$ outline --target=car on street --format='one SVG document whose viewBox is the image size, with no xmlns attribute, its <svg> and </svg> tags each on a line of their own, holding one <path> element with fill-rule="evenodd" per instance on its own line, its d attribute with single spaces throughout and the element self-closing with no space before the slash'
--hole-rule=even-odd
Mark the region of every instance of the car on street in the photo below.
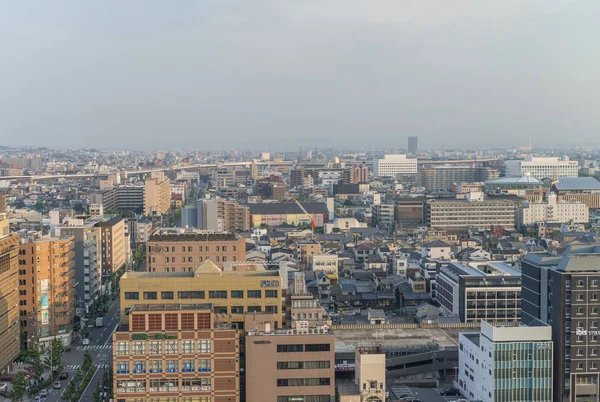
<svg viewBox="0 0 600 402">
<path fill-rule="evenodd" d="M 55 389 L 59 389 L 61 388 L 61 384 L 60 381 L 55 381 L 53 385 L 54 390 Z"/>
<path fill-rule="evenodd" d="M 446 389 L 439 393 L 443 396 L 459 396 L 461 395 L 459 390 L 455 388 L 449 388 L 447 389 Z"/>
<path fill-rule="evenodd" d="M 38 396 L 35 397 L 33 401 L 36 402 L 41 402 L 45 400 L 47 398 L 43 397 L 42 397 L 38 395 Z"/>
<path fill-rule="evenodd" d="M 48 396 L 48 391 L 46 389 L 42 389 L 39 393 L 38 396 L 45 398 Z"/>
<path fill-rule="evenodd" d="M 60 374 L 59 379 L 62 380 L 66 380 L 68 377 L 69 373 L 66 371 L 64 371 Z"/>
<path fill-rule="evenodd" d="M 82 343 L 82 345 L 90 345 L 91 339 L 89 338 L 83 338 Z"/>
</svg>

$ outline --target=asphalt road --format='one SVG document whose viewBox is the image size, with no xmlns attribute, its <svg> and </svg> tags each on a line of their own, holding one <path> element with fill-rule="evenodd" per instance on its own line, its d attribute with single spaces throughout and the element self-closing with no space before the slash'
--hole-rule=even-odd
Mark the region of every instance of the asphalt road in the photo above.
<svg viewBox="0 0 600 402">
<path fill-rule="evenodd" d="M 117 299 L 111 306 L 108 312 L 104 317 L 104 323 L 103 327 L 86 328 L 91 335 L 91 344 L 86 346 L 80 345 L 71 345 L 71 351 L 63 353 L 63 365 L 65 370 L 69 372 L 69 376 L 68 380 L 61 381 L 62 389 L 50 389 L 48 397 L 45 402 L 57 402 L 61 401 L 61 395 L 72 378 L 76 369 L 82 365 L 85 352 L 90 352 L 94 363 L 98 368 L 87 388 L 81 397 L 80 402 L 85 402 L 92 401 L 92 397 L 96 387 L 96 383 L 102 381 L 104 371 L 112 364 L 112 334 L 116 329 L 119 322 L 119 303 Z"/>
</svg>

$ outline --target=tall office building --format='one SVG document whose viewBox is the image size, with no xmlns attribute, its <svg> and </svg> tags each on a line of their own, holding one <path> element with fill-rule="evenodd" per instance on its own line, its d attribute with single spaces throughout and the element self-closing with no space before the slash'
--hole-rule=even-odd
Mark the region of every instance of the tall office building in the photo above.
<svg viewBox="0 0 600 402">
<path fill-rule="evenodd" d="M 164 172 L 152 172 L 151 176 L 145 179 L 144 196 L 144 215 L 155 216 L 166 214 L 170 208 L 170 182 L 168 178 L 165 178 Z"/>
<path fill-rule="evenodd" d="M 484 181 L 495 179 L 499 177 L 499 171 L 488 167 L 444 165 L 445 166 L 427 166 L 420 168 L 417 177 L 418 185 L 424 187 L 426 191 L 430 192 L 443 190 L 448 191 L 452 190 L 454 185 L 459 183 L 486 182 Z"/>
<path fill-rule="evenodd" d="M 71 345 L 76 304 L 75 277 L 75 255 L 74 250 L 75 242 L 73 237 L 63 239 L 48 237 L 43 237 L 19 246 L 19 285 L 21 330 L 24 336 L 26 347 L 35 347 L 44 350 L 51 346 L 53 339 L 60 339 L 64 345 Z"/>
<path fill-rule="evenodd" d="M 411 154 L 416 155 L 416 154 L 418 150 L 418 137 L 414 136 L 410 136 L 409 138 L 408 136 L 408 152 Z"/>
<path fill-rule="evenodd" d="M 600 246 L 571 246 L 560 256 L 548 256 L 536 254 L 529 254 L 522 258 L 522 322 L 526 325 L 534 325 L 540 321 L 551 326 L 554 345 L 553 367 L 554 401 L 598 401 L 600 397 Z"/>
<path fill-rule="evenodd" d="M 305 172 L 304 168 L 301 165 L 297 167 L 290 170 L 290 188 L 299 187 L 299 186 L 303 186 L 304 182 Z"/>
<path fill-rule="evenodd" d="M 389 155 L 384 155 L 384 159 L 375 159 L 373 162 L 373 173 L 375 177 L 388 177 L 409 176 L 413 176 L 417 174 L 417 159 L 411 158 L 407 158 L 407 155 L 403 154 L 393 154 Z"/>
<path fill-rule="evenodd" d="M 214 199 L 207 200 L 199 200 L 196 205 L 196 216 L 197 220 L 196 227 L 201 230 L 211 230 L 217 232 L 227 232 L 232 233 L 238 231 L 246 231 L 250 229 L 250 222 L 251 216 L 249 206 L 239 204 L 237 200 Z"/>
<path fill-rule="evenodd" d="M 136 304 L 131 307 L 127 318 L 129 323 L 113 334 L 113 359 L 115 400 L 124 402 L 151 401 L 238 402 L 240 398 L 240 355 L 239 332 L 226 323 L 216 321 L 212 304 L 162 304 L 158 305 Z"/>
<path fill-rule="evenodd" d="M 20 350 L 19 305 L 19 276 L 18 251 L 19 235 L 9 232 L 9 222 L 5 214 L 0 214 L 0 317 L 3 317 L 0 321 L 0 374 L 5 374 L 10 371 L 13 361 L 19 356 Z"/>
<path fill-rule="evenodd" d="M 510 402 L 515 401 L 549 402 L 553 401 L 552 393 L 553 375 L 552 371 L 553 351 L 551 328 L 541 323 L 531 327 L 522 326 L 514 327 L 494 326 L 485 321 L 481 321 L 481 332 L 471 333 L 460 333 L 459 338 L 459 348 L 458 387 L 463 395 L 471 400 L 486 402 L 503 401 Z"/>
</svg>

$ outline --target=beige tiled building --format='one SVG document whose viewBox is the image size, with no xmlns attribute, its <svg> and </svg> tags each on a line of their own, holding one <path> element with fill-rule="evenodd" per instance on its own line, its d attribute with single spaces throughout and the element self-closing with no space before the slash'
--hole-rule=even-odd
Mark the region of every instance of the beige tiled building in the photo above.
<svg viewBox="0 0 600 402">
<path fill-rule="evenodd" d="M 337 396 L 339 402 L 386 402 L 386 355 L 378 347 L 362 347 L 355 350 L 356 371 L 354 384 L 348 385 L 344 384 L 337 387 Z"/>
<path fill-rule="evenodd" d="M 280 276 L 288 277 L 277 270 L 266 270 L 261 266 L 248 265 L 235 267 L 231 270 L 223 270 L 209 260 L 192 272 L 126 272 L 121 279 L 120 285 L 121 315 L 121 323 L 128 322 L 126 312 L 133 306 L 140 303 L 149 304 L 213 303 L 216 314 L 220 317 L 225 317 L 238 329 L 244 329 L 244 313 L 265 312 L 272 318 L 276 327 L 282 327 L 282 302 L 284 283 Z"/>
<path fill-rule="evenodd" d="M 151 176 L 145 179 L 144 196 L 144 215 L 155 216 L 166 214 L 170 208 L 170 202 L 171 198 L 170 193 L 170 180 L 164 176 L 164 172 L 152 172 Z"/>
<path fill-rule="evenodd" d="M 126 251 L 129 247 L 128 239 L 125 235 L 125 220 L 120 216 L 114 216 L 100 221 L 96 224 L 99 229 L 102 270 L 103 276 L 106 277 L 123 267 L 127 258 Z"/>
<path fill-rule="evenodd" d="M 251 318 L 255 321 L 253 330 L 247 330 L 246 337 L 246 402 L 287 402 L 292 401 L 335 402 L 335 363 L 334 336 L 325 329 L 285 330 L 274 331 L 267 317 L 263 322 L 256 322 L 256 317 Z"/>
<path fill-rule="evenodd" d="M 147 250 L 147 266 L 149 272 L 192 272 L 205 261 L 210 260 L 220 267 L 226 262 L 240 262 L 245 260 L 245 239 L 230 233 L 215 233 L 196 231 L 188 231 L 183 233 L 162 231 L 152 235 L 146 244 Z"/>
<path fill-rule="evenodd" d="M 19 281 L 21 330 L 29 347 L 35 346 L 42 350 L 49 348 L 54 338 L 59 338 L 66 346 L 71 343 L 76 304 L 75 277 L 75 255 L 74 250 L 75 244 L 73 236 L 65 239 L 46 237 L 23 244 L 19 246 Z"/>
<path fill-rule="evenodd" d="M 240 402 L 240 358 L 239 331 L 231 329 L 227 324 L 216 324 L 212 304 L 158 304 L 152 305 L 140 304 L 132 307 L 127 318 L 129 323 L 113 334 L 114 397 L 117 401 L 128 402 L 146 401 L 161 402 L 181 401 L 206 402 Z"/>
<path fill-rule="evenodd" d="M 19 356 L 20 348 L 19 315 L 18 248 L 19 238 L 18 234 L 11 234 L 9 230 L 9 223 L 5 214 L 0 214 L 0 317 L 3 317 L 0 321 L 0 374 L 4 374 L 10 370 L 12 362 Z"/>
</svg>

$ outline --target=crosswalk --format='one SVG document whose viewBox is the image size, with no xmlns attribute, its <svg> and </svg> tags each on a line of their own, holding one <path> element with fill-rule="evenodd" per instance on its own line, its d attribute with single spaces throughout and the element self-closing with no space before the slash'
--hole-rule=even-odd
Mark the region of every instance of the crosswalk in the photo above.
<svg viewBox="0 0 600 402">
<path fill-rule="evenodd" d="M 81 365 L 68 365 L 64 366 L 65 369 L 74 371 L 81 367 Z M 107 369 L 112 365 L 108 364 L 98 364 L 96 365 L 97 369 Z"/>
<path fill-rule="evenodd" d="M 92 345 L 82 346 L 81 350 L 105 350 L 112 349 L 112 344 L 108 344 L 106 345 Z"/>
</svg>

